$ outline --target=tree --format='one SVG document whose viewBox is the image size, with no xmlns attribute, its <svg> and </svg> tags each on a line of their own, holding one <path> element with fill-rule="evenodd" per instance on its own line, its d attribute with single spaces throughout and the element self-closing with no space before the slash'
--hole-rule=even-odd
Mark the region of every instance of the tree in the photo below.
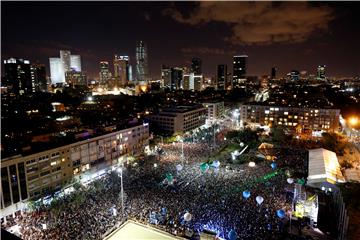
<svg viewBox="0 0 360 240">
<path fill-rule="evenodd" d="M 331 150 L 340 155 L 342 155 L 344 151 L 346 144 L 346 140 L 344 136 L 340 134 L 336 133 L 332 133 L 324 132 L 322 135 L 322 140 L 324 148 Z"/>
<path fill-rule="evenodd" d="M 274 127 L 271 129 L 271 133 L 272 139 L 273 141 L 279 143 L 283 143 L 285 142 L 287 137 L 283 128 L 281 127 Z"/>
</svg>

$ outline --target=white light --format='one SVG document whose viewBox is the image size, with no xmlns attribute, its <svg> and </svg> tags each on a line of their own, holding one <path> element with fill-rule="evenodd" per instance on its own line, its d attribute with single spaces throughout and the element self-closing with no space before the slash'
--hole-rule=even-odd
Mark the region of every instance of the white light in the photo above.
<svg viewBox="0 0 360 240">
<path fill-rule="evenodd" d="M 157 168 L 158 165 L 155 163 L 154 164 L 154 168 Z"/>
<path fill-rule="evenodd" d="M 88 96 L 87 99 L 89 101 L 93 101 L 93 97 L 92 96 Z"/>
<path fill-rule="evenodd" d="M 256 166 L 255 162 L 249 162 L 249 167 L 255 167 Z"/>
</svg>

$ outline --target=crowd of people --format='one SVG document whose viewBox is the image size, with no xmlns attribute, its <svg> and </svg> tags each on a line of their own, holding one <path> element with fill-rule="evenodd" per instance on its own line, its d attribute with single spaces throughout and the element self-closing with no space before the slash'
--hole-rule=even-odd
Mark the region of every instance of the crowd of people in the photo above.
<svg viewBox="0 0 360 240">
<path fill-rule="evenodd" d="M 16 224 L 20 226 L 20 231 L 22 239 L 102 239 L 105 233 L 112 229 L 120 223 L 130 219 L 146 224 L 151 224 L 172 234 L 180 236 L 196 236 L 205 229 L 214 232 L 220 237 L 228 239 L 229 231 L 235 231 L 238 239 L 278 239 L 285 234 L 286 218 L 280 218 L 275 212 L 280 209 L 286 212 L 291 209 L 293 184 L 287 182 L 286 170 L 291 169 L 293 174 L 306 176 L 305 152 L 300 150 L 282 149 L 276 150 L 277 161 L 277 169 L 272 168 L 269 161 L 265 160 L 252 167 L 246 164 L 239 165 L 220 162 L 220 167 L 208 167 L 205 171 L 200 169 L 200 164 L 208 159 L 212 152 L 221 146 L 200 143 L 176 143 L 160 145 L 162 153 L 157 156 L 149 156 L 142 160 L 136 165 L 126 164 L 123 169 L 124 211 L 122 210 L 120 181 L 117 172 L 113 172 L 100 179 L 78 189 L 74 193 L 62 197 L 50 206 L 43 206 L 33 212 L 26 212 L 16 217 L 11 225 Z M 265 200 L 260 205 L 255 199 L 259 195 Z M 250 198 L 244 198 L 242 193 L 246 190 L 250 192 Z M 191 213 L 191 219 L 184 219 L 184 213 Z M 169 181 L 164 181 L 169 174 L 174 177 Z M 274 173 L 278 173 L 264 180 L 264 176 Z M 176 167 L 183 162 L 182 170 Z M 151 215 L 156 216 L 155 224 Z M 184 151 L 184 162 L 181 155 Z"/>
</svg>

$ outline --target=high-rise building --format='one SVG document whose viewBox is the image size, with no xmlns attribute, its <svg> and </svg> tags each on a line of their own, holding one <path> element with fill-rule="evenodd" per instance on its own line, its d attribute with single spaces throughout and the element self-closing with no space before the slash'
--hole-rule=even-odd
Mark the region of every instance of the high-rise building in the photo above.
<svg viewBox="0 0 360 240">
<path fill-rule="evenodd" d="M 68 71 L 65 73 L 66 83 L 70 85 L 77 86 L 86 86 L 87 84 L 87 77 L 85 73 L 84 72 L 80 72 L 73 70 L 69 71 Z"/>
<path fill-rule="evenodd" d="M 149 78 L 148 61 L 148 56 L 146 44 L 142 41 L 139 41 L 136 46 L 136 78 L 138 82 L 148 82 Z"/>
<path fill-rule="evenodd" d="M 292 70 L 290 73 L 290 80 L 293 81 L 298 81 L 300 77 L 300 72 L 297 70 Z"/>
<path fill-rule="evenodd" d="M 277 68 L 276 67 L 272 67 L 271 70 L 271 80 L 277 79 L 276 78 Z"/>
<path fill-rule="evenodd" d="M 179 67 L 173 67 L 175 68 L 171 68 L 171 80 L 170 89 L 173 90 L 177 90 L 181 88 L 182 84 L 183 73 L 183 69 Z"/>
<path fill-rule="evenodd" d="M 81 72 L 81 56 L 79 55 L 70 55 L 70 66 L 71 70 L 74 70 L 78 72 Z"/>
<path fill-rule="evenodd" d="M 81 59 L 80 55 L 71 55 L 71 52 L 67 50 L 60 50 L 60 58 L 49 58 L 50 66 L 51 83 L 56 84 L 60 83 L 62 84 L 66 82 L 65 79 L 66 72 L 71 71 L 81 72 L 82 71 L 81 66 Z"/>
<path fill-rule="evenodd" d="M 217 66 L 216 88 L 219 90 L 224 90 L 226 89 L 227 77 L 227 65 L 223 64 Z"/>
<path fill-rule="evenodd" d="M 203 75 L 195 75 L 192 71 L 190 74 L 186 74 L 183 81 L 184 81 L 183 85 L 183 89 L 188 90 L 200 91 L 202 90 L 203 82 Z"/>
<path fill-rule="evenodd" d="M 238 86 L 245 81 L 246 74 L 246 70 L 247 66 L 246 64 L 248 56 L 246 55 L 238 55 L 233 57 L 233 87 L 237 87 Z"/>
<path fill-rule="evenodd" d="M 184 73 L 184 69 L 180 67 L 170 67 L 163 65 L 161 69 L 161 78 L 162 86 L 171 90 L 185 89 L 184 88 L 183 83 Z"/>
<path fill-rule="evenodd" d="M 107 85 L 109 82 L 112 76 L 111 77 L 111 73 L 109 69 L 109 63 L 106 61 L 101 61 L 100 64 L 100 70 L 99 74 L 100 80 L 100 85 Z"/>
<path fill-rule="evenodd" d="M 164 65 L 162 65 L 161 72 L 161 81 L 162 87 L 169 88 L 170 88 L 171 84 L 171 68 Z"/>
<path fill-rule="evenodd" d="M 114 75 L 116 82 L 117 83 L 115 83 L 118 88 L 120 86 L 124 86 L 128 83 L 129 79 L 129 57 L 127 56 L 114 55 Z"/>
<path fill-rule="evenodd" d="M 46 70 L 45 65 L 41 64 L 32 64 L 30 68 L 31 73 L 31 77 L 32 85 L 33 92 L 47 92 L 47 87 Z"/>
<path fill-rule="evenodd" d="M 192 72 L 196 75 L 201 75 L 202 73 L 202 62 L 200 58 L 192 58 L 191 68 L 191 72 Z"/>
<path fill-rule="evenodd" d="M 71 52 L 67 50 L 60 50 L 60 58 L 63 65 L 64 73 L 71 70 L 71 62 L 70 58 L 71 60 L 70 54 L 71 56 Z"/>
<path fill-rule="evenodd" d="M 5 82 L 7 86 L 11 88 L 11 90 L 13 93 L 21 95 L 26 93 L 30 93 L 33 91 L 31 78 L 30 65 L 30 61 L 28 60 L 11 58 L 7 60 L 4 60 L 4 72 Z"/>
<path fill-rule="evenodd" d="M 326 66 L 324 65 L 319 65 L 317 69 L 317 79 L 320 80 L 326 80 L 325 70 Z"/>
<path fill-rule="evenodd" d="M 49 58 L 50 68 L 51 82 L 52 84 L 65 83 L 65 75 L 63 65 L 61 59 L 62 58 Z"/>
</svg>

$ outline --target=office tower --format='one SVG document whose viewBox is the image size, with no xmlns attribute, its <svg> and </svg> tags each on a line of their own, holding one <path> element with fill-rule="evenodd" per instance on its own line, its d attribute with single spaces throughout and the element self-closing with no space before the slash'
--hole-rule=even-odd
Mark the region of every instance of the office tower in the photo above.
<svg viewBox="0 0 360 240">
<path fill-rule="evenodd" d="M 171 87 L 171 68 L 164 65 L 162 65 L 161 72 L 161 81 L 162 87 L 169 88 Z"/>
<path fill-rule="evenodd" d="M 246 55 L 238 55 L 233 57 L 233 87 L 237 87 L 238 86 L 245 81 L 246 73 L 246 64 L 248 56 Z"/>
<path fill-rule="evenodd" d="M 109 63 L 106 61 L 101 61 L 100 64 L 100 70 L 99 74 L 100 80 L 100 85 L 104 85 L 108 84 L 112 76 L 111 77 L 111 73 L 109 69 Z"/>
<path fill-rule="evenodd" d="M 324 65 L 319 65 L 317 69 L 317 79 L 320 80 L 326 80 L 325 70 L 326 66 Z"/>
<path fill-rule="evenodd" d="M 150 79 L 149 78 L 148 61 L 147 48 L 144 42 L 143 41 L 139 41 L 136 46 L 136 77 L 138 82 L 146 82 Z"/>
<path fill-rule="evenodd" d="M 114 84 L 118 87 L 121 86 L 125 86 L 129 80 L 129 57 L 127 56 L 123 56 L 115 55 L 114 58 L 114 76 L 116 83 Z"/>
<path fill-rule="evenodd" d="M 183 73 L 183 69 L 179 67 L 173 67 L 175 68 L 171 68 L 171 80 L 170 89 L 173 90 L 177 90 L 181 88 L 182 84 Z"/>
<path fill-rule="evenodd" d="M 61 59 L 62 58 L 49 58 L 50 68 L 51 82 L 52 84 L 65 83 L 65 75 L 63 65 Z"/>
<path fill-rule="evenodd" d="M 271 72 L 271 80 L 272 80 L 276 79 L 276 75 L 277 69 L 276 67 L 272 67 Z"/>
<path fill-rule="evenodd" d="M 66 82 L 65 80 L 65 76 L 66 72 L 71 71 L 81 72 L 81 59 L 80 55 L 71 55 L 71 52 L 67 50 L 60 50 L 60 58 L 49 58 L 50 66 L 51 83 L 56 84 L 60 83 L 62 84 Z"/>
<path fill-rule="evenodd" d="M 84 72 L 80 72 L 73 70 L 69 71 L 68 70 L 65 74 L 66 83 L 73 86 L 86 86 L 87 84 L 87 77 L 85 73 Z"/>
<path fill-rule="evenodd" d="M 64 72 L 64 73 L 71 70 L 71 66 L 70 55 L 71 55 L 70 51 L 66 50 L 60 50 L 60 58 L 63 66 Z"/>
<path fill-rule="evenodd" d="M 201 75 L 202 73 L 202 62 L 200 58 L 192 58 L 191 68 L 191 72 L 192 72 L 196 75 Z"/>
<path fill-rule="evenodd" d="M 297 70 L 292 70 L 290 73 L 290 80 L 293 81 L 298 81 L 299 80 L 300 72 Z"/>
<path fill-rule="evenodd" d="M 182 89 L 185 90 L 190 90 L 190 75 L 189 73 L 185 73 L 183 74 L 182 85 Z"/>
<path fill-rule="evenodd" d="M 7 60 L 4 60 L 4 75 L 5 81 L 7 86 L 11 88 L 11 90 L 13 93 L 21 95 L 26 93 L 30 93 L 33 91 L 31 79 L 30 65 L 30 61 L 28 60 L 11 58 Z"/>
<path fill-rule="evenodd" d="M 216 84 L 216 88 L 219 90 L 224 90 L 226 89 L 227 77 L 227 65 L 223 64 L 217 66 L 217 71 Z"/>
<path fill-rule="evenodd" d="M 189 74 L 184 75 L 184 78 L 183 89 L 187 90 L 191 90 L 200 91 L 202 90 L 203 80 L 203 75 L 196 75 L 192 72 Z"/>
<path fill-rule="evenodd" d="M 70 66 L 71 70 L 74 70 L 78 72 L 81 72 L 81 59 L 80 55 L 70 55 Z"/>
<path fill-rule="evenodd" d="M 131 64 L 129 64 L 128 67 L 128 81 L 132 82 L 133 80 L 133 73 Z"/>
<path fill-rule="evenodd" d="M 45 65 L 41 64 L 33 64 L 30 66 L 31 76 L 32 86 L 33 92 L 47 92 L 47 87 L 46 70 Z"/>
</svg>

